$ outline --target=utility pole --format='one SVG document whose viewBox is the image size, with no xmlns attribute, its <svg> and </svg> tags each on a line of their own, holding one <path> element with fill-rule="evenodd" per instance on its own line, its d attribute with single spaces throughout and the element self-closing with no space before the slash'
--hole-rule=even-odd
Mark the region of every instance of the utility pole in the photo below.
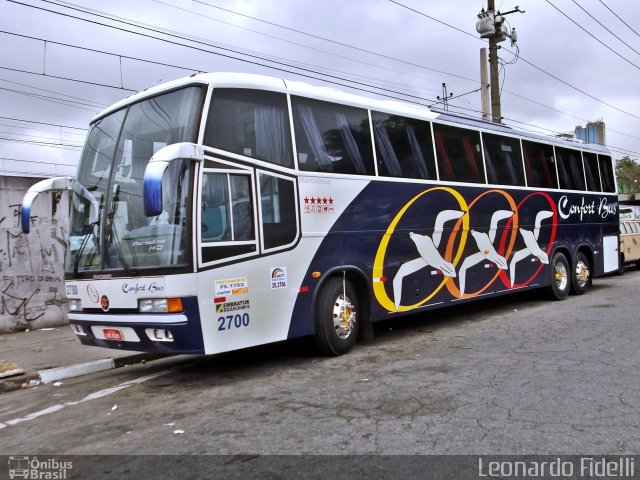
<svg viewBox="0 0 640 480">
<path fill-rule="evenodd" d="M 476 28 L 481 37 L 489 40 L 490 89 L 491 97 L 491 120 L 495 123 L 501 123 L 502 118 L 500 96 L 498 53 L 499 48 L 498 43 L 504 41 L 508 36 L 511 40 L 513 46 L 518 39 L 514 28 L 510 33 L 504 23 L 506 15 L 516 12 L 523 13 L 517 5 L 514 10 L 503 13 L 495 12 L 495 0 L 488 0 L 488 7 L 486 11 L 483 8 L 477 18 Z"/>
<path fill-rule="evenodd" d="M 446 83 L 442 83 L 442 89 L 443 93 L 442 97 L 438 96 L 437 95 L 437 100 L 442 101 L 444 108 L 445 111 L 448 112 L 448 102 L 449 98 L 453 97 L 453 93 L 448 93 Z"/>
<path fill-rule="evenodd" d="M 482 116 L 482 120 L 488 121 L 490 116 L 489 103 L 489 87 L 487 67 L 487 48 L 480 48 L 480 61 L 481 83 L 481 94 Z"/>
</svg>

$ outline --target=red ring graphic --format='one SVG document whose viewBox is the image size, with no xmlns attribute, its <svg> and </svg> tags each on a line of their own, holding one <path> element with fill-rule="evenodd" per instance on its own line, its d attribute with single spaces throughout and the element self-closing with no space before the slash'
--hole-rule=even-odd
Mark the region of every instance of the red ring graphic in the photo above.
<svg viewBox="0 0 640 480">
<path fill-rule="evenodd" d="M 557 209 L 554 201 L 546 192 L 533 192 L 520 201 L 520 202 L 517 206 L 518 212 L 522 205 L 531 197 L 539 195 L 547 199 L 549 203 L 550 207 L 553 212 L 551 233 L 546 253 L 550 255 L 554 242 L 557 229 Z M 536 271 L 532 274 L 530 278 L 523 282 L 518 284 L 510 285 L 510 280 L 507 275 L 507 271 L 501 270 L 500 274 L 500 278 L 505 287 L 512 289 L 521 288 L 528 285 L 540 272 L 544 266 L 541 262 Z M 501 249 L 504 239 L 503 238 L 500 245 Z M 508 222 L 507 227 L 510 227 L 510 222 Z"/>
</svg>

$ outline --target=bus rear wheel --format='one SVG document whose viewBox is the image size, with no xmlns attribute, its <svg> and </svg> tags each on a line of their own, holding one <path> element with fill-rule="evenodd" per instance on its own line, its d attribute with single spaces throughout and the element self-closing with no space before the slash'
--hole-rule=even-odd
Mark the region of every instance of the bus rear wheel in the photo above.
<svg viewBox="0 0 640 480">
<path fill-rule="evenodd" d="M 548 293 L 553 300 L 563 300 L 568 296 L 570 289 L 571 282 L 569 262 L 563 253 L 557 252 L 552 256 L 550 273 L 551 277 L 551 284 L 548 289 Z"/>
<path fill-rule="evenodd" d="M 571 292 L 577 295 L 584 294 L 590 287 L 592 283 L 591 268 L 590 263 L 586 255 L 579 251 L 576 256 L 576 262 L 572 271 Z"/>
<path fill-rule="evenodd" d="M 358 317 L 359 307 L 357 294 L 352 284 L 345 278 L 333 277 L 323 285 L 319 294 L 316 306 L 316 333 L 314 339 L 316 346 L 323 354 L 337 356 L 348 352 L 354 345 L 358 337 L 359 321 Z"/>
</svg>

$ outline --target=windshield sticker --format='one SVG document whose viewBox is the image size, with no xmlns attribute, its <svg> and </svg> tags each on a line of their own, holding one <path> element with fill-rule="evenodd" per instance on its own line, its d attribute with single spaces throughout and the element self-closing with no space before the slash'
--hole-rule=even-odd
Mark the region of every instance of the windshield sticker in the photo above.
<svg viewBox="0 0 640 480">
<path fill-rule="evenodd" d="M 247 294 L 249 293 L 248 281 L 248 277 L 239 277 L 239 278 L 216 280 L 215 283 L 215 297 L 219 297 L 232 295 Z"/>
<path fill-rule="evenodd" d="M 287 287 L 287 280 L 286 267 L 274 267 L 276 268 L 271 268 L 270 273 L 270 279 L 271 289 L 279 289 Z"/>
</svg>

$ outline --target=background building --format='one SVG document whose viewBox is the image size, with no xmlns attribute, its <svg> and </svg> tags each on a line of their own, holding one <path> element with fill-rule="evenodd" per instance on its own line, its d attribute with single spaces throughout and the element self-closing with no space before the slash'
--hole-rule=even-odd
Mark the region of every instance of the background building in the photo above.
<svg viewBox="0 0 640 480">
<path fill-rule="evenodd" d="M 606 134 L 604 121 L 601 119 L 597 121 L 587 123 L 586 127 L 578 126 L 575 127 L 575 136 L 587 143 L 606 145 Z"/>
</svg>

